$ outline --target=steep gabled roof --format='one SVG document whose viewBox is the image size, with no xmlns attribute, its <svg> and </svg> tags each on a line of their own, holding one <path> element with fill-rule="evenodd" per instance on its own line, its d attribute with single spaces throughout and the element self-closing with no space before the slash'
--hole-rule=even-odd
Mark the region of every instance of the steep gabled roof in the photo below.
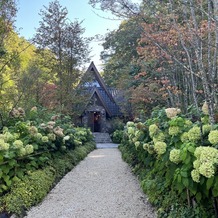
<svg viewBox="0 0 218 218">
<path fill-rule="evenodd" d="M 79 84 L 80 89 L 84 90 L 84 92 L 82 92 L 88 96 L 89 96 L 87 100 L 85 108 L 87 108 L 89 104 L 91 99 L 93 99 L 96 95 L 99 100 L 99 102 L 105 109 L 107 113 L 110 117 L 114 116 L 118 116 L 122 114 L 121 113 L 119 107 L 116 102 L 113 96 L 115 92 L 111 92 L 112 89 L 109 89 L 104 82 L 97 69 L 93 62 L 91 62 L 81 81 L 80 86 Z"/>
<path fill-rule="evenodd" d="M 100 93 L 98 89 L 95 87 L 93 90 L 92 94 L 91 95 L 90 99 L 94 98 L 95 95 L 97 95 L 98 99 L 99 97 L 100 102 L 105 109 L 109 116 L 112 116 L 112 114 L 108 106 L 105 101 L 105 98 L 104 100 Z M 88 104 L 87 105 L 88 107 Z"/>
<path fill-rule="evenodd" d="M 87 74 L 93 73 L 93 74 L 100 85 L 105 91 L 112 101 L 114 102 L 114 100 L 106 85 L 103 80 L 98 71 L 93 61 L 92 61 L 87 70 L 84 76 Z"/>
</svg>

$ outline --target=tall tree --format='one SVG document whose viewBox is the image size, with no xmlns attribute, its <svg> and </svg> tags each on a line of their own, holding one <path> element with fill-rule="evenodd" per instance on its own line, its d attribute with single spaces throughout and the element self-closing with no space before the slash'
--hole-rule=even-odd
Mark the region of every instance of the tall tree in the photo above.
<svg viewBox="0 0 218 218">
<path fill-rule="evenodd" d="M 67 105 L 69 101 L 67 97 L 66 93 L 66 89 L 68 96 L 71 95 L 72 87 L 72 83 L 74 83 L 78 74 L 78 70 L 76 70 L 80 64 L 87 60 L 88 54 L 88 39 L 81 37 L 85 30 L 81 27 L 81 23 L 76 21 L 71 23 L 67 17 L 68 13 L 67 8 L 60 5 L 59 1 L 55 0 L 55 1 L 49 3 L 48 7 L 44 6 L 44 10 L 41 10 L 40 14 L 42 18 L 42 21 L 40 21 L 40 26 L 37 30 L 34 40 L 40 49 L 48 49 L 54 53 L 56 62 L 56 70 L 58 82 L 59 104 L 60 108 Z"/>
<path fill-rule="evenodd" d="M 216 109 L 214 106 L 217 101 L 217 53 L 218 34 L 217 9 L 218 5 L 216 0 L 192 0 L 188 1 L 182 0 L 175 0 L 177 1 L 167 0 L 162 1 L 156 0 L 152 1 L 144 0 L 140 8 L 140 12 L 130 13 L 128 14 L 121 10 L 119 11 L 130 16 L 138 16 L 141 21 L 143 30 L 138 51 L 141 56 L 141 65 L 142 73 L 146 71 L 145 82 L 147 78 L 148 65 L 152 66 L 153 77 L 158 79 L 159 84 L 161 84 L 166 93 L 165 94 L 168 100 L 169 106 L 181 106 L 185 109 L 193 102 L 197 109 L 204 98 L 208 105 L 209 109 L 209 115 L 211 123 L 214 123 L 214 114 Z M 122 8 L 128 9 L 131 12 L 135 12 L 127 5 L 131 5 L 131 1 L 116 0 L 112 1 L 102 0 L 90 0 L 93 6 L 101 5 L 102 9 L 106 10 L 106 4 L 110 5 L 109 10 L 114 5 L 118 5 Z"/>
<path fill-rule="evenodd" d="M 4 53 L 5 55 L 4 45 L 4 41 L 12 29 L 13 24 L 16 14 L 17 11 L 16 4 L 17 1 L 15 0 L 1 0 L 0 3 L 0 58 Z"/>
<path fill-rule="evenodd" d="M 140 72 L 140 68 L 138 68 L 137 60 L 139 57 L 137 50 L 138 40 L 141 38 L 142 28 L 139 22 L 136 18 L 133 18 L 122 22 L 118 29 L 111 32 L 106 35 L 105 42 L 101 45 L 103 45 L 104 50 L 101 54 L 101 58 L 105 63 L 105 67 L 103 76 L 108 85 L 116 86 L 114 87 L 125 89 L 131 86 L 131 82 L 134 76 Z"/>
</svg>

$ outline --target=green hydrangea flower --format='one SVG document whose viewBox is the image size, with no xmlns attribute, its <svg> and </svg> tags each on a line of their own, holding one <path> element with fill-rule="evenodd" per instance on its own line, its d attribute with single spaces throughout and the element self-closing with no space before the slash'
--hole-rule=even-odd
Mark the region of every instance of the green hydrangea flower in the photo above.
<svg viewBox="0 0 218 218">
<path fill-rule="evenodd" d="M 180 154 L 180 150 L 178 149 L 172 149 L 170 152 L 170 158 L 169 156 L 170 161 L 177 164 L 181 161 Z"/>
<path fill-rule="evenodd" d="M 190 127 L 193 123 L 189 120 L 186 119 L 185 121 L 185 125 L 186 127 Z"/>
<path fill-rule="evenodd" d="M 47 135 L 49 140 L 54 141 L 56 140 L 56 135 L 54 133 L 50 133 Z"/>
<path fill-rule="evenodd" d="M 169 135 L 175 136 L 179 134 L 180 132 L 180 128 L 177 126 L 170 126 L 168 131 Z"/>
<path fill-rule="evenodd" d="M 0 145 L 4 144 L 5 143 L 4 139 L 0 139 Z"/>
<path fill-rule="evenodd" d="M 48 136 L 43 136 L 41 139 L 43 143 L 45 143 L 49 142 L 49 140 Z"/>
<path fill-rule="evenodd" d="M 183 143 L 190 141 L 189 140 L 189 136 L 188 132 L 184 132 L 181 136 L 180 138 Z"/>
<path fill-rule="evenodd" d="M 0 139 L 4 140 L 4 135 L 2 134 L 0 134 Z"/>
<path fill-rule="evenodd" d="M 149 147 L 149 144 L 148 143 L 144 143 L 143 145 L 143 149 L 147 151 Z"/>
<path fill-rule="evenodd" d="M 199 173 L 208 178 L 212 178 L 210 177 L 214 176 L 215 173 L 213 164 L 211 163 L 203 163 L 205 164 L 201 164 L 199 168 Z"/>
<path fill-rule="evenodd" d="M 203 148 L 201 147 L 203 146 L 200 146 L 196 148 L 194 154 L 194 156 L 198 159 L 200 159 L 200 156 Z"/>
<path fill-rule="evenodd" d="M 148 150 L 147 150 L 149 154 L 154 154 L 155 150 L 154 151 L 154 146 L 149 144 Z"/>
<path fill-rule="evenodd" d="M 144 132 L 139 130 L 138 129 L 135 133 L 135 137 L 137 137 L 139 139 L 144 137 Z"/>
<path fill-rule="evenodd" d="M 26 149 L 24 147 L 20 149 L 19 152 L 19 156 L 21 156 L 21 157 L 26 155 Z"/>
<path fill-rule="evenodd" d="M 208 139 L 211 144 L 213 145 L 218 144 L 218 130 L 214 130 L 210 131 L 210 132 L 208 136 Z"/>
<path fill-rule="evenodd" d="M 157 154 L 160 155 L 164 154 L 166 151 L 167 146 L 165 142 L 156 142 L 154 145 L 154 149 Z"/>
<path fill-rule="evenodd" d="M 200 165 L 200 161 L 198 159 L 193 162 L 193 166 L 195 169 L 199 169 Z"/>
<path fill-rule="evenodd" d="M 134 126 L 134 122 L 130 121 L 128 121 L 126 125 L 128 126 L 126 127 L 130 127 Z"/>
<path fill-rule="evenodd" d="M 38 140 L 41 140 L 43 136 L 42 135 L 41 133 L 38 133 L 34 135 L 34 138 Z"/>
<path fill-rule="evenodd" d="M 9 150 L 10 145 L 7 143 L 5 143 L 1 138 L 0 143 L 0 151 L 5 151 Z"/>
<path fill-rule="evenodd" d="M 151 138 L 152 138 L 158 133 L 159 129 L 157 125 L 155 124 L 153 124 L 149 126 L 149 134 Z"/>
<path fill-rule="evenodd" d="M 34 126 L 30 126 L 29 129 L 29 133 L 32 135 L 36 135 L 38 133 L 38 129 Z"/>
<path fill-rule="evenodd" d="M 141 142 L 137 141 L 134 143 L 136 148 L 138 148 L 140 145 L 140 143 Z"/>
<path fill-rule="evenodd" d="M 199 183 L 200 181 L 200 174 L 198 170 L 195 169 L 191 171 L 191 176 L 194 182 L 195 182 Z"/>
<path fill-rule="evenodd" d="M 200 174 L 208 178 L 211 178 L 215 173 L 215 168 L 214 166 L 218 164 L 218 151 L 216 148 L 212 147 L 198 146 L 200 147 L 197 147 L 194 153 L 194 156 L 198 159 L 193 162 L 193 164 L 194 168 L 199 171 Z"/>
<path fill-rule="evenodd" d="M 198 146 L 200 147 L 197 147 L 194 153 L 194 156 L 198 159 L 199 159 L 201 163 L 211 161 L 215 163 L 218 163 L 218 150 L 216 148 L 207 146 L 208 147 L 202 146 Z"/>
<path fill-rule="evenodd" d="M 9 127 L 3 127 L 2 131 L 3 133 L 4 134 L 9 131 L 8 128 Z"/>
<path fill-rule="evenodd" d="M 128 127 L 127 130 L 128 134 L 132 134 L 133 135 L 135 131 L 135 128 L 133 127 Z"/>
<path fill-rule="evenodd" d="M 23 146 L 23 142 L 21 140 L 17 140 L 13 142 L 13 147 L 16 149 L 21 149 Z"/>
<path fill-rule="evenodd" d="M 200 127 L 196 126 L 195 126 L 188 131 L 188 135 L 189 141 L 194 142 L 196 142 L 201 139 L 201 132 Z"/>
<path fill-rule="evenodd" d="M 133 143 L 134 143 L 139 140 L 135 137 L 133 138 L 132 139 Z"/>
<path fill-rule="evenodd" d="M 16 140 L 20 138 L 20 134 L 18 133 L 14 133 L 13 136 L 14 136 L 14 140 Z"/>
<path fill-rule="evenodd" d="M 202 126 L 202 130 L 203 134 L 208 134 L 211 130 L 212 126 L 210 124 L 206 124 Z"/>
<path fill-rule="evenodd" d="M 5 142 L 10 142 L 14 141 L 14 136 L 9 132 L 5 132 L 4 137 Z"/>
<path fill-rule="evenodd" d="M 153 141 L 154 143 L 158 141 L 164 141 L 165 140 L 165 136 L 163 132 L 159 132 L 158 134 L 153 137 Z"/>
<path fill-rule="evenodd" d="M 30 154 L 33 153 L 34 149 L 32 145 L 29 144 L 25 146 L 26 154 Z"/>
</svg>

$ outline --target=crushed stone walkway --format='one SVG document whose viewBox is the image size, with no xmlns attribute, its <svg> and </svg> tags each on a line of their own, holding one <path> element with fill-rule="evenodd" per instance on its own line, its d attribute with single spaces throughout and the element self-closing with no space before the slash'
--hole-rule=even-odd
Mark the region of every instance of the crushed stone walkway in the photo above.
<svg viewBox="0 0 218 218">
<path fill-rule="evenodd" d="M 97 149 L 90 153 L 85 159 L 63 178 L 47 196 L 40 205 L 32 208 L 28 213 L 26 217 L 29 218 L 107 218 L 155 218 L 157 217 L 151 206 L 147 201 L 146 197 L 141 190 L 138 181 L 131 171 L 128 165 L 122 161 L 120 152 L 115 144 L 111 144 L 109 146 L 98 144 Z"/>
</svg>

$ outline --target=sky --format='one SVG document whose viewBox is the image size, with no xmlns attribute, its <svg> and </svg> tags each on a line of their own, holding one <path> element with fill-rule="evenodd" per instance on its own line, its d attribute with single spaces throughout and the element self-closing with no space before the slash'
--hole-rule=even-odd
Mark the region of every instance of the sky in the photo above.
<svg viewBox="0 0 218 218">
<path fill-rule="evenodd" d="M 92 37 L 98 34 L 103 34 L 103 35 L 107 32 L 118 28 L 121 21 L 119 20 L 110 20 L 101 17 L 113 17 L 109 14 L 107 14 L 98 10 L 94 10 L 88 3 L 88 0 L 58 0 L 62 6 L 67 8 L 68 12 L 68 17 L 72 22 L 76 19 L 79 21 L 83 21 L 82 25 L 86 30 L 84 34 L 85 37 Z M 15 24 L 20 35 L 29 40 L 36 32 L 36 30 L 39 26 L 39 22 L 41 18 L 39 14 L 40 10 L 44 8 L 43 5 L 48 6 L 51 0 L 18 0 L 18 11 Z M 99 44 L 102 42 L 93 42 L 89 45 L 92 49 L 91 56 L 92 56 L 91 61 L 93 61 L 98 69 L 102 67 L 102 63 L 100 60 L 100 53 L 104 48 Z M 87 62 L 87 67 L 89 64 Z"/>
</svg>

